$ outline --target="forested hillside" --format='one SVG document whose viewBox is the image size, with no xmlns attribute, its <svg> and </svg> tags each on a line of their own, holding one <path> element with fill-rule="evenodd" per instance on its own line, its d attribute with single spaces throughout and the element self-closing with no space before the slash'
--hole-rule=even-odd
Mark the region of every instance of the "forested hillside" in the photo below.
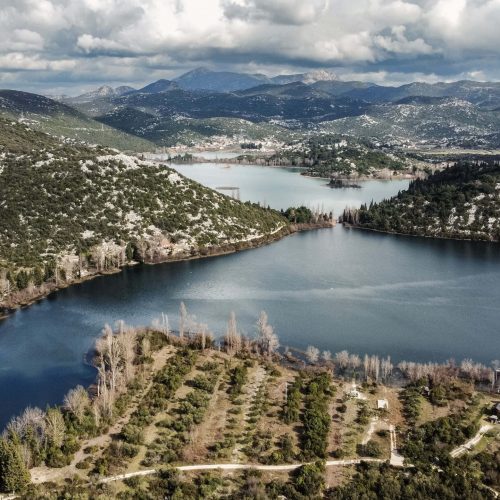
<svg viewBox="0 0 500 500">
<path fill-rule="evenodd" d="M 395 172 L 401 173 L 405 170 L 411 170 L 411 165 L 407 160 L 384 152 L 374 147 L 370 142 L 336 134 L 316 135 L 304 141 L 297 141 L 286 146 L 278 153 L 269 158 L 268 163 L 294 165 L 307 167 L 307 175 L 315 177 L 331 177 L 369 176 L 377 172 L 386 171 L 388 177 Z"/>
<path fill-rule="evenodd" d="M 443 171 L 434 174 L 425 180 L 414 180 L 407 190 L 388 200 L 368 206 L 362 206 L 359 211 L 345 210 L 342 220 L 363 227 L 385 231 L 424 236 L 500 241 L 500 165 L 493 163 L 483 163 L 479 165 L 468 163 L 460 163 Z"/>
<path fill-rule="evenodd" d="M 45 282 L 59 281 L 63 283 L 92 273 L 120 267 L 132 259 L 154 262 L 180 257 L 208 253 L 221 246 L 246 244 L 287 227 L 287 221 L 277 212 L 234 200 L 187 179 L 171 169 L 100 147 L 87 147 L 74 142 L 61 142 L 21 124 L 0 119 L 0 298 L 13 292 L 40 286 Z"/>
</svg>

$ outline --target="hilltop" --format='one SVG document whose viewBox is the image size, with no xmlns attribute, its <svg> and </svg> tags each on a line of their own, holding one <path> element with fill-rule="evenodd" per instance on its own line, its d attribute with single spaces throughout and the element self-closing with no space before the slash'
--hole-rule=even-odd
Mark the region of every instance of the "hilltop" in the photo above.
<svg viewBox="0 0 500 500">
<path fill-rule="evenodd" d="M 361 207 L 359 211 L 346 210 L 342 221 L 355 224 L 361 227 L 389 232 L 432 237 L 500 241 L 500 165 L 493 163 L 484 163 L 479 165 L 467 163 L 460 163 L 435 174 L 424 180 L 418 179 L 412 182 L 407 190 L 400 192 L 397 196 L 379 203 Z"/>
<path fill-rule="evenodd" d="M 71 141 L 64 142 L 34 130 L 25 125 L 0 119 L 0 295 L 8 296 L 14 293 L 29 295 L 36 289 L 67 283 L 96 273 L 118 268 L 132 261 L 158 262 L 244 248 L 277 236 L 288 230 L 288 221 L 277 212 L 234 200 L 185 178 L 172 169 L 98 146 L 90 147 Z"/>
</svg>

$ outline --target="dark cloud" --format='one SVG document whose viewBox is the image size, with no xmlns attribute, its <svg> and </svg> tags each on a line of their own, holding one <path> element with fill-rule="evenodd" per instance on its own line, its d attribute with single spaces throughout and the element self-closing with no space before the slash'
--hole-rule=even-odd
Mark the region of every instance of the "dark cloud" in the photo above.
<svg viewBox="0 0 500 500">
<path fill-rule="evenodd" d="M 375 80 L 379 83 L 396 83 L 418 79 L 431 81 L 465 78 L 500 79 L 500 2 L 496 0 L 15 0 L 2 0 L 0 10 L 0 30 L 4 38 L 0 48 L 0 86 L 5 87 L 47 89 L 77 87 L 75 93 L 98 83 L 121 83 L 140 84 L 161 77 L 170 77 L 201 64 L 216 68 L 269 73 L 302 71 L 311 68 L 334 68 L 341 76 Z"/>
</svg>

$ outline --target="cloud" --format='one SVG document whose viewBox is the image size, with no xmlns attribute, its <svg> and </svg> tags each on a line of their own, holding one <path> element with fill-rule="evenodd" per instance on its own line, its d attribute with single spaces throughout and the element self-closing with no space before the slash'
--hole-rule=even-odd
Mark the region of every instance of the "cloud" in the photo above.
<svg viewBox="0 0 500 500">
<path fill-rule="evenodd" d="M 262 0 L 223 0 L 223 4 L 224 15 L 229 19 L 238 19 L 248 21 L 265 21 L 272 24 L 297 25 L 304 25 L 316 22 L 319 18 L 327 9 L 329 4 L 328 0 L 309 0 L 305 2 L 301 0 L 276 0 L 272 1 Z"/>
<path fill-rule="evenodd" d="M 87 54 L 100 53 L 104 53 L 108 54 L 112 53 L 117 54 L 121 52 L 126 52 L 125 48 L 119 43 L 113 40 L 103 38 L 95 37 L 90 34 L 86 33 L 87 34 L 80 35 L 77 40 L 76 46 L 80 49 Z"/>
<path fill-rule="evenodd" d="M 200 64 L 225 69 L 251 70 L 255 68 L 268 73 L 301 71 L 320 67 L 337 68 L 353 74 L 395 75 L 408 81 L 418 75 L 447 79 L 452 75 L 478 74 L 484 78 L 500 78 L 500 2 L 496 0 L 162 0 L 2 0 L 0 27 L 4 41 L 0 47 L 0 76 L 4 85 L 11 80 L 13 86 L 28 86 L 19 74 L 28 70 L 33 81 L 45 86 L 72 86 L 79 80 L 83 86 L 106 82 L 143 83 L 158 77 L 170 77 Z"/>
</svg>

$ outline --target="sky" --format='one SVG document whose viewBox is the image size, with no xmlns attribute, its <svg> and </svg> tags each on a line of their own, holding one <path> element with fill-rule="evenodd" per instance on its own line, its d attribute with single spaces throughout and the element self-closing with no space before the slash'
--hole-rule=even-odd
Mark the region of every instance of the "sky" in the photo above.
<svg viewBox="0 0 500 500">
<path fill-rule="evenodd" d="M 141 86 L 160 78 L 169 79 L 200 66 L 212 69 L 266 74 L 270 76 L 322 69 L 333 71 L 341 80 L 359 80 L 394 85 L 417 81 L 433 82 L 466 79 L 499 81 L 500 77 L 500 0 L 0 0 L 0 88 L 13 88 L 49 94 L 77 94 L 104 84 Z"/>
</svg>

